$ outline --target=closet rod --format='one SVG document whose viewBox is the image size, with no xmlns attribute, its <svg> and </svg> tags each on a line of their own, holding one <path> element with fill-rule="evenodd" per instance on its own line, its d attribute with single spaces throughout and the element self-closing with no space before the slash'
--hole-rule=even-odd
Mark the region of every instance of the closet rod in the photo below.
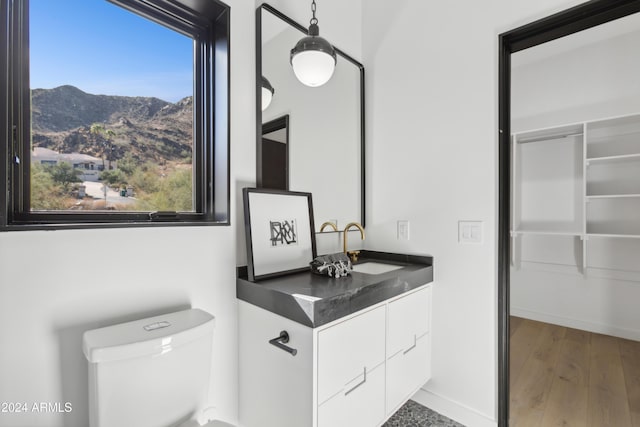
<svg viewBox="0 0 640 427">
<path fill-rule="evenodd" d="M 550 135 L 546 136 L 534 137 L 526 139 L 517 139 L 517 142 L 522 143 L 527 143 L 544 141 L 549 140 L 579 136 L 581 136 L 584 134 L 581 132 L 577 133 L 569 133 Z"/>
</svg>

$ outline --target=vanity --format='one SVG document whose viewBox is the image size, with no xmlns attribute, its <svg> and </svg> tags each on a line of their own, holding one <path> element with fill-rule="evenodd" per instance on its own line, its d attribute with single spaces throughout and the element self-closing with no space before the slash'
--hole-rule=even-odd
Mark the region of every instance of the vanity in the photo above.
<svg viewBox="0 0 640 427">
<path fill-rule="evenodd" d="M 247 427 L 379 427 L 430 378 L 432 257 L 394 254 L 363 250 L 350 275 L 339 278 L 318 275 L 305 268 L 316 252 L 289 274 L 252 281 L 247 276 L 257 277 L 252 249 L 255 242 L 264 259 L 276 256 L 273 250 L 263 248 L 267 237 L 248 225 L 247 218 L 260 211 L 254 204 L 250 210 L 245 199 L 245 228 L 247 239 L 249 272 L 239 272 L 237 282 L 239 322 L 239 412 L 241 425 Z M 313 209 L 309 208 L 310 215 L 320 227 L 311 230 L 311 242 L 330 240 L 342 233 L 346 253 L 346 239 L 354 219 L 364 239 L 365 204 L 364 66 L 336 47 L 335 72 L 327 84 L 312 88 L 302 85 L 295 77 L 290 64 L 290 50 L 307 32 L 306 28 L 267 4 L 262 4 L 256 11 L 256 91 L 257 99 L 256 188 L 280 191 L 302 191 L 313 195 Z M 291 215 L 281 199 L 261 206 L 278 206 L 278 214 L 253 216 L 253 224 L 277 224 Z M 333 232 L 323 232 L 326 224 L 332 224 Z M 290 251 L 298 255 L 296 245 Z M 263 90 L 268 92 L 263 103 Z"/>
<path fill-rule="evenodd" d="M 337 279 L 304 272 L 253 282 L 241 277 L 237 278 L 237 294 L 239 301 L 239 366 L 240 378 L 239 409 L 241 426 L 250 427 L 295 427 L 380 426 L 430 378 L 431 331 L 430 327 L 433 257 L 392 254 L 363 250 L 350 276 Z"/>
</svg>

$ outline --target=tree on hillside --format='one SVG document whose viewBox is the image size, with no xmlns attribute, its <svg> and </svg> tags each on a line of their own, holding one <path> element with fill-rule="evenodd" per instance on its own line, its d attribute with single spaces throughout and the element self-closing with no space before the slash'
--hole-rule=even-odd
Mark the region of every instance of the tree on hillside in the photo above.
<svg viewBox="0 0 640 427">
<path fill-rule="evenodd" d="M 107 170 L 103 171 L 100 175 L 100 180 L 105 182 L 112 186 L 115 184 L 123 185 L 127 185 L 127 178 L 125 174 L 119 169 L 115 170 Z"/>
<path fill-rule="evenodd" d="M 139 161 L 128 151 L 118 162 L 118 169 L 128 176 L 132 176 L 135 172 L 138 167 Z"/>
<path fill-rule="evenodd" d="M 112 140 L 117 134 L 111 129 L 106 128 L 103 124 L 97 123 L 93 123 L 90 127 L 90 134 L 94 135 L 97 139 L 99 149 L 103 163 L 103 169 L 107 170 L 111 169 L 112 154 L 113 148 L 112 144 Z M 105 157 L 109 163 L 108 167 L 105 163 Z"/>
<path fill-rule="evenodd" d="M 80 171 L 75 169 L 69 164 L 64 162 L 61 162 L 54 165 L 47 167 L 47 170 L 51 176 L 54 182 L 62 186 L 63 190 L 68 193 L 69 189 L 69 185 L 72 183 L 82 182 L 80 178 L 79 179 Z"/>
</svg>

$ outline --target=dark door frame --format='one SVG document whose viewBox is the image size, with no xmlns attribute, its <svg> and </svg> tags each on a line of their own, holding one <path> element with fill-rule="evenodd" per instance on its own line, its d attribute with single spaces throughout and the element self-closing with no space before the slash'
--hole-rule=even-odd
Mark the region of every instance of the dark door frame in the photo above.
<svg viewBox="0 0 640 427">
<path fill-rule="evenodd" d="M 498 426 L 508 427 L 509 403 L 509 323 L 510 303 L 509 262 L 511 249 L 510 232 L 510 214 L 511 196 L 510 173 L 511 169 L 510 118 L 511 54 L 516 52 L 626 16 L 640 11 L 640 0 L 593 0 L 499 35 L 499 143 L 498 156 L 499 178 L 498 222 L 498 399 Z"/>
<path fill-rule="evenodd" d="M 259 142 L 257 143 L 256 176 L 256 187 L 261 188 L 263 187 L 263 175 L 264 171 L 263 164 L 263 141 L 264 135 L 281 129 L 285 129 L 285 144 L 286 148 L 285 153 L 286 158 L 285 161 L 285 176 L 286 188 L 282 190 L 289 190 L 289 114 L 287 114 L 262 124 L 262 132 L 259 136 Z"/>
</svg>

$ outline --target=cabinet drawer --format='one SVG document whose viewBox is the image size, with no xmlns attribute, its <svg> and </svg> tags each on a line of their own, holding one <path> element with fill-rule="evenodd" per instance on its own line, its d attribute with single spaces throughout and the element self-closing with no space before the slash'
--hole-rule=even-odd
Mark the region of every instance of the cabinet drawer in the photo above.
<svg viewBox="0 0 640 427">
<path fill-rule="evenodd" d="M 407 350 L 402 351 L 387 360 L 386 373 L 387 378 L 386 385 L 386 394 L 387 398 L 386 402 L 387 414 L 393 413 L 420 387 L 427 382 L 431 375 L 430 370 L 430 334 L 426 334 L 416 340 L 415 346 L 411 347 Z"/>
<path fill-rule="evenodd" d="M 323 330 L 318 333 L 317 351 L 318 369 L 318 405 L 338 393 L 347 389 L 347 385 L 363 375 L 365 367 L 368 373 L 385 361 L 385 307 L 381 306 Z"/>
<path fill-rule="evenodd" d="M 385 367 L 383 362 L 371 372 L 367 371 L 366 381 L 362 378 L 353 381 L 346 390 L 339 393 L 318 407 L 318 427 L 369 427 L 380 425 L 384 419 L 385 389 Z"/>
<path fill-rule="evenodd" d="M 431 286 L 398 299 L 389 303 L 388 307 L 387 340 L 387 348 L 386 353 L 388 358 L 413 346 L 416 339 L 429 332 L 430 308 L 430 300 Z"/>
</svg>

